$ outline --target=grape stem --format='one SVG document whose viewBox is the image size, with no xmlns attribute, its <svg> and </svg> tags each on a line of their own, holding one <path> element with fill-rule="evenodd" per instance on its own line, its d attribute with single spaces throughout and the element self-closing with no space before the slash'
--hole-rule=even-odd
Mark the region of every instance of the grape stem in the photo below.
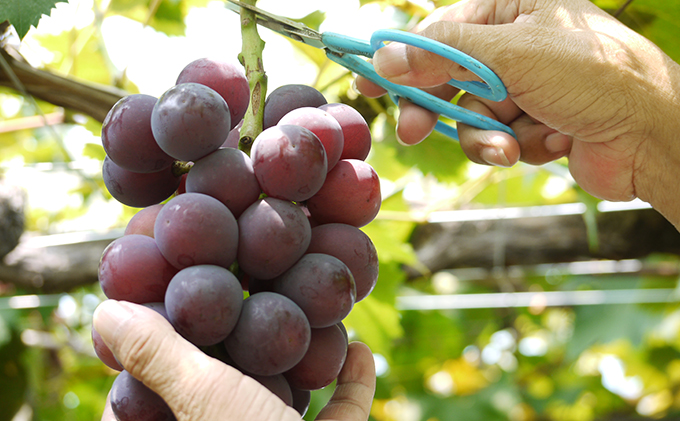
<svg viewBox="0 0 680 421">
<path fill-rule="evenodd" d="M 171 171 L 175 177 L 179 177 L 183 175 L 188 173 L 193 165 L 193 162 L 175 161 L 172 165 Z"/>
<path fill-rule="evenodd" d="M 239 55 L 239 60 L 244 67 L 250 90 L 250 99 L 249 104 L 240 133 L 239 149 L 249 154 L 253 141 L 263 130 L 263 120 L 264 106 L 267 90 L 267 77 L 263 65 L 262 54 L 265 43 L 260 37 L 257 28 L 256 14 L 242 7 L 241 14 L 242 51 Z M 254 5 L 257 0 L 242 0 L 245 4 Z"/>
</svg>

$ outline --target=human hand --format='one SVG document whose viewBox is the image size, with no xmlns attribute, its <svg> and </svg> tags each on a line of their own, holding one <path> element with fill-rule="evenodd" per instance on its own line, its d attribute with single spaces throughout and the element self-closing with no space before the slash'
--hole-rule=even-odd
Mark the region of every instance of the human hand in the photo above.
<svg viewBox="0 0 680 421">
<path fill-rule="evenodd" d="M 465 94 L 459 99 L 459 105 L 510 125 L 518 139 L 498 131 L 485 131 L 462 125 L 458 126 L 461 147 L 473 162 L 509 167 L 520 160 L 533 164 L 540 164 L 568 155 L 570 171 L 578 184 L 593 195 L 607 200 L 630 200 L 636 197 L 649 201 L 678 226 L 676 168 L 680 168 L 680 147 L 673 141 L 678 128 L 680 69 L 672 60 L 648 40 L 637 34 L 588 1 L 578 0 L 525 2 L 520 0 L 464 0 L 430 16 L 416 29 L 423 35 L 446 43 L 470 55 L 490 67 L 506 85 L 509 95 L 507 100 L 497 103 Z M 373 63 L 378 73 L 393 82 L 424 88 L 445 99 L 451 99 L 458 91 L 444 83 L 450 79 L 475 80 L 471 72 L 434 54 L 393 42 L 375 53 Z M 437 115 L 402 100 L 397 133 L 403 143 L 414 144 L 425 138 L 435 125 Z M 383 91 L 363 78 L 356 85 L 365 96 L 379 96 Z"/>
<path fill-rule="evenodd" d="M 95 328 L 121 364 L 131 375 L 140 380 L 164 399 L 179 420 L 198 420 L 202 421 L 219 420 L 301 420 L 299 414 L 252 378 L 244 375 L 234 368 L 208 356 L 181 337 L 161 315 L 146 307 L 121 301 L 107 300 L 100 305 L 95 312 L 93 322 Z M 372 354 L 365 344 L 354 342 L 349 345 L 346 362 L 338 378 L 336 388 L 332 398 L 316 419 L 321 420 L 348 421 L 367 420 L 375 388 L 375 370 Z M 101 421 L 116 421 L 107 398 L 107 405 Z"/>
</svg>

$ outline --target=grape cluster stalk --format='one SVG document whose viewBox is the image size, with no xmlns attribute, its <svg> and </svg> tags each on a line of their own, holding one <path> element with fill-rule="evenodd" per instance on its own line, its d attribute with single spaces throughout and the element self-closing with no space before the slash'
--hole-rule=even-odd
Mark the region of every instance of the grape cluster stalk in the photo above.
<svg viewBox="0 0 680 421">
<path fill-rule="evenodd" d="M 248 81 L 238 64 L 201 58 L 185 66 L 174 85 L 158 98 L 140 94 L 128 95 L 113 106 L 103 123 L 102 142 L 107 155 L 103 167 L 103 179 L 111 195 L 125 205 L 141 208 L 129 222 L 124 233 L 104 250 L 99 269 L 99 282 L 106 297 L 145 305 L 162 314 L 180 335 L 210 355 L 254 378 L 303 415 L 309 404 L 311 391 L 326 387 L 337 378 L 347 355 L 348 337 L 342 322 L 356 303 L 370 294 L 378 278 L 378 257 L 372 240 L 360 229 L 376 217 L 381 201 L 379 177 L 366 161 L 372 143 L 369 127 L 359 112 L 344 103 L 328 103 L 320 92 L 307 85 L 285 85 L 271 92 L 264 103 L 264 128 L 254 141 L 249 155 L 238 149 L 242 120 L 249 103 Z M 175 419 L 164 400 L 127 373 L 94 329 L 93 346 L 102 362 L 121 372 L 111 388 L 111 407 L 119 421 L 138 420 L 141 413 L 154 415 L 149 419 Z M 179 161 L 189 170 L 184 175 L 172 170 Z M 134 398 L 135 406 L 122 405 Z"/>
</svg>

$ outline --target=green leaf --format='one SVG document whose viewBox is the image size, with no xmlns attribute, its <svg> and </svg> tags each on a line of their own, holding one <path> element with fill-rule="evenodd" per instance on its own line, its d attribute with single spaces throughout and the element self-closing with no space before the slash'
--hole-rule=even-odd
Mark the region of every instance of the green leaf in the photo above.
<svg viewBox="0 0 680 421">
<path fill-rule="evenodd" d="M 371 293 L 371 297 L 382 302 L 395 305 L 397 293 L 406 280 L 406 273 L 404 272 L 400 263 L 393 261 L 382 262 L 382 260 L 379 264 L 379 275 L 374 289 Z"/>
<path fill-rule="evenodd" d="M 206 1 L 165 0 L 163 0 L 149 22 L 149 25 L 156 30 L 171 36 L 179 35 L 183 35 L 185 30 L 184 18 L 191 7 L 199 7 L 204 5 Z M 110 10 L 112 11 L 139 22 L 145 22 L 148 18 L 149 11 L 148 6 L 148 0 L 112 0 Z"/>
<path fill-rule="evenodd" d="M 21 340 L 20 333 L 14 329 L 8 329 L 6 339 L 0 348 L 0 366 L 2 369 L 0 372 L 0 405 L 0 421 L 10 421 L 22 405 L 26 397 L 27 384 L 28 382 L 26 369 L 21 360 L 25 347 Z"/>
<path fill-rule="evenodd" d="M 185 11 L 181 1 L 173 0 L 166 0 L 161 2 L 154 16 L 150 23 L 150 26 L 159 31 L 172 36 L 179 36 L 184 35 L 185 27 L 184 19 Z"/>
<path fill-rule="evenodd" d="M 379 220 L 377 219 L 361 229 L 370 237 L 377 250 L 380 262 L 396 261 L 407 264 L 415 264 L 417 260 L 414 250 L 407 240 L 413 231 L 415 223 L 408 221 L 401 221 Z"/>
<path fill-rule="evenodd" d="M 11 333 L 10 326 L 6 322 L 2 316 L 2 313 L 0 313 L 0 347 L 2 347 L 6 345 L 11 339 Z"/>
<path fill-rule="evenodd" d="M 469 161 L 457 142 L 435 131 L 418 145 L 406 146 L 399 144 L 396 140 L 394 127 L 390 124 L 386 123 L 384 127 L 385 133 L 383 142 L 375 142 L 376 153 L 380 149 L 380 153 L 384 153 L 389 157 L 391 157 L 401 165 L 395 170 L 388 170 L 389 164 L 384 161 L 375 169 L 381 177 L 385 175 L 390 179 L 399 173 L 403 174 L 405 169 L 416 168 L 424 174 L 431 174 L 439 180 L 444 182 L 459 181 L 461 171 Z M 386 152 L 385 149 L 394 149 Z"/>
<path fill-rule="evenodd" d="M 313 12 L 300 19 L 291 19 L 297 22 L 301 23 L 315 30 L 319 30 L 320 26 L 326 18 L 326 14 L 318 10 Z"/>
<path fill-rule="evenodd" d="M 677 40 L 680 35 L 680 25 L 677 18 L 680 14 L 680 3 L 673 1 L 665 2 L 646 0 L 639 0 L 632 3 L 630 8 L 626 9 L 626 13 L 630 13 L 636 22 L 651 22 L 639 28 L 634 28 L 657 45 L 667 54 L 676 61 L 680 60 L 680 46 L 678 46 Z"/>
<path fill-rule="evenodd" d="M 83 148 L 83 152 L 82 153 L 84 157 L 95 158 L 103 161 L 106 156 L 106 153 L 101 145 L 92 143 L 86 143 Z"/>
<path fill-rule="evenodd" d="M 638 305 L 624 305 L 583 306 L 575 308 L 576 317 L 573 336 L 567 344 L 566 355 L 568 360 L 574 360 L 584 351 L 593 345 L 609 343 L 621 338 L 625 338 L 634 346 L 639 346 L 645 337 L 653 328 L 659 324 L 663 317 L 662 313 L 653 313 Z"/>
<path fill-rule="evenodd" d="M 586 227 L 589 249 L 594 252 L 598 251 L 600 247 L 597 223 L 597 216 L 598 212 L 597 205 L 601 201 L 579 188 L 576 189 L 580 201 L 586 205 L 586 211 L 583 216 Z"/>
<path fill-rule="evenodd" d="M 387 357 L 391 354 L 392 341 L 403 335 L 403 330 L 400 324 L 400 315 L 394 306 L 379 301 L 369 295 L 368 297 L 356 304 L 351 312 L 343 321 L 348 330 L 353 330 L 357 335 L 359 340 L 367 344 L 374 353 L 378 353 Z"/>
<path fill-rule="evenodd" d="M 29 30 L 31 26 L 37 26 L 40 19 L 43 15 L 50 15 L 52 10 L 56 4 L 65 1 L 59 0 L 0 0 L 0 22 L 7 20 L 13 25 L 21 40 Z"/>
</svg>

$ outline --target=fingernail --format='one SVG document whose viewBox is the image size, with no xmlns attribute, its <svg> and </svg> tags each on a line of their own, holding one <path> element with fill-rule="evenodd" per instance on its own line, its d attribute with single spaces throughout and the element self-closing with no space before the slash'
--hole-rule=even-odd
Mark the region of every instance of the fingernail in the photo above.
<svg viewBox="0 0 680 421">
<path fill-rule="evenodd" d="M 566 135 L 558 132 L 556 132 L 547 136 L 545 140 L 545 146 L 548 151 L 555 153 L 564 151 L 570 148 L 572 139 L 571 136 Z"/>
<path fill-rule="evenodd" d="M 104 341 L 108 345 L 121 324 L 128 320 L 133 316 L 133 312 L 128 308 L 119 302 L 114 300 L 106 300 L 97 307 L 93 315 L 93 325 Z"/>
<path fill-rule="evenodd" d="M 375 69 L 378 74 L 384 77 L 395 77 L 406 73 L 411 70 L 406 51 L 406 45 L 398 42 L 393 42 L 379 49 L 375 53 L 373 59 L 373 64 Z"/>
<path fill-rule="evenodd" d="M 398 123 L 395 127 L 395 137 L 398 143 L 403 146 L 408 146 L 400 137 L 398 133 L 399 131 L 399 127 Z"/>
<path fill-rule="evenodd" d="M 511 167 L 512 165 L 506 155 L 502 148 L 494 147 L 487 147 L 481 150 L 481 157 L 487 164 L 495 166 L 504 167 Z"/>
<path fill-rule="evenodd" d="M 357 81 L 355 77 L 352 81 L 351 86 L 351 90 L 356 93 L 360 93 L 359 92 L 357 85 Z"/>
</svg>

